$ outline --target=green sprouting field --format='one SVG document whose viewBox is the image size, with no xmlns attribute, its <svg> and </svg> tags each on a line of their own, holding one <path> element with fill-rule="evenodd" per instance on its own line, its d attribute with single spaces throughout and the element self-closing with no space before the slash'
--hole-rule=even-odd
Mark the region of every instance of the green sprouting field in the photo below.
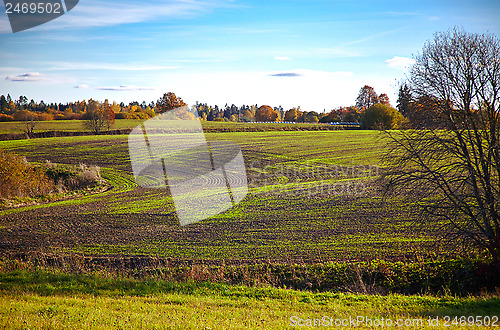
<svg viewBox="0 0 500 330">
<path fill-rule="evenodd" d="M 206 133 L 207 141 L 228 140 L 238 143 L 242 147 L 250 188 L 247 197 L 232 209 L 199 223 L 183 227 L 179 226 L 172 200 L 167 191 L 137 187 L 133 178 L 128 152 L 127 136 L 86 136 L 7 141 L 0 142 L 0 148 L 13 151 L 33 162 L 51 161 L 57 163 L 99 165 L 103 176 L 114 187 L 101 194 L 37 205 L 31 205 L 2 211 L 1 235 L 5 240 L 4 249 L 42 249 L 47 252 L 78 252 L 92 254 L 152 255 L 180 259 L 256 261 L 280 261 L 284 262 L 358 260 L 380 258 L 393 260 L 425 255 L 436 239 L 430 234 L 410 226 L 413 219 L 408 210 L 407 202 L 396 197 L 382 198 L 374 183 L 378 173 L 379 160 L 384 151 L 384 137 L 382 133 L 371 131 L 273 131 L 255 132 Z M 450 253 L 445 248 L 440 253 Z"/>
</svg>

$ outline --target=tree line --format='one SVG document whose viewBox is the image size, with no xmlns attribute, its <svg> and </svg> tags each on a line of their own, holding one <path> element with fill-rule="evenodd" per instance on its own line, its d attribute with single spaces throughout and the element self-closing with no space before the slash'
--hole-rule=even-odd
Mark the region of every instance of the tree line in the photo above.
<svg viewBox="0 0 500 330">
<path fill-rule="evenodd" d="M 360 122 L 367 128 L 398 128 L 404 120 L 390 104 L 387 94 L 377 95 L 372 87 L 365 85 L 360 90 L 355 105 L 337 108 L 327 112 L 305 111 L 299 106 L 286 110 L 281 106 L 273 107 L 266 105 L 247 105 L 237 106 L 233 104 L 222 107 L 209 105 L 205 103 L 197 102 L 188 110 L 192 112 L 197 111 L 202 121 L 259 122 L 275 122 L 316 123 L 345 122 Z M 29 103 L 26 96 L 20 96 L 17 100 L 13 100 L 10 95 L 0 95 L 0 121 L 32 121 L 30 122 L 57 120 L 87 120 L 92 122 L 91 128 L 97 131 L 105 127 L 109 128 L 115 119 L 148 119 L 166 111 L 183 106 L 187 106 L 185 102 L 173 92 L 165 93 L 165 94 L 155 102 L 146 103 L 145 100 L 141 103 L 135 101 L 128 104 L 105 101 L 101 102 L 92 99 L 65 103 L 47 103 L 43 101 L 37 102 L 32 99 Z"/>
</svg>

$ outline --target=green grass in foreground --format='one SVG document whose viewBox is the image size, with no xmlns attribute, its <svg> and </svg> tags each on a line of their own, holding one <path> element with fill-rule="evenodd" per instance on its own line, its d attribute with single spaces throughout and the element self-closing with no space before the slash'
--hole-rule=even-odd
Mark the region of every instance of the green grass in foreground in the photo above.
<svg viewBox="0 0 500 330">
<path fill-rule="evenodd" d="M 500 309 L 500 297 L 469 297 L 465 298 L 447 297 L 390 295 L 386 296 L 331 293 L 314 293 L 264 287 L 249 287 L 207 283 L 175 283 L 152 279 L 144 280 L 96 275 L 73 275 L 57 272 L 38 271 L 32 272 L 16 271 L 0 274 L 0 328 L 41 328 L 45 329 L 90 328 L 151 329 L 158 328 L 201 329 L 257 328 L 274 329 L 293 328 L 292 321 L 305 322 L 316 319 L 330 320 L 364 317 L 364 321 L 358 324 L 359 328 L 370 328 L 367 323 L 390 319 L 395 323 L 399 318 L 413 325 L 404 328 L 438 328 L 428 326 L 428 319 L 439 317 L 439 329 L 444 327 L 444 316 L 450 316 L 450 326 L 455 316 L 489 316 L 492 321 Z"/>
</svg>

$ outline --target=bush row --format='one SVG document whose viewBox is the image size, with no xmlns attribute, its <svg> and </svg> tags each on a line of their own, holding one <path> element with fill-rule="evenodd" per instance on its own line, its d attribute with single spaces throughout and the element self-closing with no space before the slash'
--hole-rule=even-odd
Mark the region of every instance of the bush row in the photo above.
<svg viewBox="0 0 500 330">
<path fill-rule="evenodd" d="M 373 260 L 369 262 L 298 264 L 274 263 L 270 262 L 262 263 L 225 265 L 224 261 L 184 261 L 146 256 L 99 256 L 77 255 L 50 255 L 39 253 L 19 254 L 4 256 L 0 263 L 0 271 L 5 272 L 22 269 L 30 271 L 52 269 L 63 270 L 69 273 L 90 273 L 99 271 L 118 276 L 127 276 L 137 278 L 151 278 L 179 282 L 207 282 L 253 286 L 267 286 L 319 292 L 323 291 L 377 294 L 399 293 L 408 294 L 442 294 L 465 295 L 499 291 L 500 285 L 500 268 L 484 260 L 456 259 L 405 262 L 390 262 L 382 260 Z"/>
</svg>

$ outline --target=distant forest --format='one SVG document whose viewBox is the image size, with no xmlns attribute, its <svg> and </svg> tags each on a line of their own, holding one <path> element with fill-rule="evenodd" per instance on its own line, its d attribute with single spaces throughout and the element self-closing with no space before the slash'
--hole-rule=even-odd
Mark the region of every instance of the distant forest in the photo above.
<svg viewBox="0 0 500 330">
<path fill-rule="evenodd" d="M 32 99 L 28 102 L 27 96 L 21 96 L 15 100 L 9 95 L 0 95 L 0 122 L 15 121 L 87 120 L 95 118 L 97 112 L 107 122 L 112 124 L 115 119 L 148 119 L 166 111 L 181 107 L 187 107 L 187 110 L 192 112 L 197 111 L 202 121 L 251 122 L 283 122 L 306 123 L 330 123 L 334 122 L 359 123 L 366 128 L 380 128 L 385 129 L 398 128 L 406 122 L 404 115 L 409 113 L 411 96 L 405 86 L 401 86 L 397 109 L 391 107 L 387 94 L 377 94 L 371 86 L 365 85 L 360 90 L 354 105 L 336 108 L 328 112 L 305 111 L 301 110 L 300 106 L 285 110 L 282 106 L 274 107 L 267 105 L 243 105 L 227 104 L 223 107 L 209 105 L 205 103 L 197 102 L 189 108 L 183 100 L 172 92 L 166 93 L 155 102 L 130 102 L 129 104 L 105 101 L 87 100 L 64 103 L 47 103 L 43 101 L 37 102 Z"/>
<path fill-rule="evenodd" d="M 28 102 L 27 96 L 20 96 L 19 99 L 13 100 L 10 95 L 0 95 L 0 121 L 25 121 L 34 119 L 39 121 L 62 120 L 78 120 L 85 119 L 90 100 L 62 103 L 47 103 L 43 101 L 37 102 L 32 99 Z M 348 122 L 359 121 L 359 110 L 355 107 L 341 107 L 329 113 L 320 113 L 313 111 L 301 111 L 300 106 L 286 110 L 279 106 L 270 109 L 272 110 L 263 121 L 319 122 L 344 121 Z M 226 104 L 223 108 L 216 105 L 212 106 L 205 103 L 196 102 L 193 107 L 197 110 L 201 119 L 209 121 L 231 121 L 250 122 L 257 121 L 256 116 L 259 105 L 243 105 L 239 106 Z M 126 104 L 106 101 L 100 102 L 100 106 L 113 112 L 116 119 L 148 119 L 161 112 L 158 106 L 160 102 L 140 103 L 136 101 Z"/>
</svg>

